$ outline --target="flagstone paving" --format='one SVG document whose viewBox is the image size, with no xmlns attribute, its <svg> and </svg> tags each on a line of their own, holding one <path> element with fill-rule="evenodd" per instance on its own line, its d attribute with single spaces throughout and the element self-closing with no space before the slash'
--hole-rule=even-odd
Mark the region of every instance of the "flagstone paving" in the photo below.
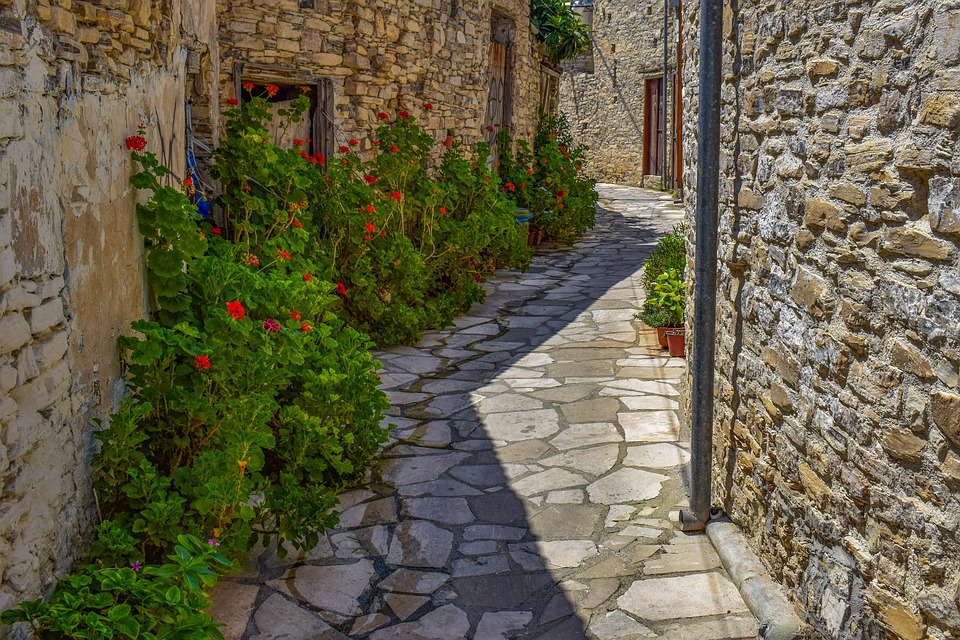
<svg viewBox="0 0 960 640">
<path fill-rule="evenodd" d="M 393 403 L 391 440 L 365 486 L 341 496 L 342 522 L 308 553 L 294 552 L 281 559 L 270 549 L 251 556 L 245 567 L 218 587 L 213 613 L 226 623 L 227 640 L 444 639 L 631 640 L 641 638 L 717 640 L 756 637 L 758 627 L 706 538 L 678 532 L 675 512 L 687 503 L 680 473 L 690 458 L 678 405 L 685 361 L 666 357 L 652 332 L 635 319 L 643 299 L 642 264 L 659 237 L 681 218 L 680 210 L 662 195 L 634 188 L 602 185 L 597 227 L 573 248 L 542 252 L 526 273 L 500 273 L 490 282 L 488 298 L 448 330 L 431 333 L 418 345 L 381 352 L 383 386 Z"/>
</svg>

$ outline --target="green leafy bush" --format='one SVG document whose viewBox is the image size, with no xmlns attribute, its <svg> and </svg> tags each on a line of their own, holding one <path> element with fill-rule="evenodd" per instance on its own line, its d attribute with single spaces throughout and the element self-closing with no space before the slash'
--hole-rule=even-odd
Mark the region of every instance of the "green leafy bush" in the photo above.
<svg viewBox="0 0 960 640">
<path fill-rule="evenodd" d="M 657 277 L 644 303 L 644 310 L 641 316 L 645 323 L 654 327 L 678 327 L 683 326 L 686 301 L 685 284 L 681 273 L 674 269 L 668 269 Z"/>
<path fill-rule="evenodd" d="M 143 567 L 138 561 L 125 568 L 103 568 L 92 564 L 63 579 L 49 602 L 37 601 L 22 603 L 19 609 L 4 612 L 0 619 L 5 624 L 26 623 L 41 640 L 60 640 L 66 638 L 93 640 L 128 638 L 148 640 L 203 640 L 223 638 L 212 617 L 202 611 L 212 604 L 205 590 L 211 586 L 219 575 L 231 566 L 230 561 L 216 550 L 216 541 L 212 540 L 205 544 L 193 536 L 181 536 L 167 564 Z"/>
<path fill-rule="evenodd" d="M 659 240 L 656 247 L 644 265 L 644 284 L 647 295 L 640 318 L 650 327 L 679 327 L 683 325 L 686 298 L 685 293 L 684 275 L 686 262 L 685 227 L 684 223 L 679 223 Z"/>
<path fill-rule="evenodd" d="M 683 275 L 685 271 L 686 261 L 686 255 L 685 234 L 686 228 L 684 223 L 679 223 L 673 227 L 672 232 L 667 232 L 658 242 L 656 247 L 644 264 L 644 288 L 649 292 L 661 274 L 668 270 L 673 269 Z"/>
<path fill-rule="evenodd" d="M 551 63 L 556 65 L 564 60 L 572 58 L 589 49 L 592 45 L 590 37 L 591 30 L 581 19 L 568 3 L 563 0 L 533 0 L 531 7 L 531 21 L 538 31 L 537 38 L 546 45 L 548 57 Z"/>
<path fill-rule="evenodd" d="M 542 232 L 546 239 L 562 243 L 570 243 L 595 223 L 597 196 L 594 181 L 584 177 L 581 172 L 587 149 L 573 140 L 568 123 L 564 116 L 557 117 L 541 114 L 532 146 L 525 139 L 515 140 L 504 127 L 499 134 L 500 161 L 499 173 L 504 191 L 516 199 L 518 206 L 532 213 L 531 229 L 536 233 Z"/>
</svg>

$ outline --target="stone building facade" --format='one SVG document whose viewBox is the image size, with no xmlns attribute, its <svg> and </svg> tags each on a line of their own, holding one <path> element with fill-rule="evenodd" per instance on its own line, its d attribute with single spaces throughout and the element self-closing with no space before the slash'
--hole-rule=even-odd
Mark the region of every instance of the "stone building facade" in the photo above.
<svg viewBox="0 0 960 640">
<path fill-rule="evenodd" d="M 957 0 L 800 0 L 745 0 L 725 3 L 723 77 L 717 403 L 714 459 L 716 499 L 745 531 L 775 577 L 787 587 L 819 638 L 944 640 L 960 636 L 960 396 L 957 389 L 960 354 L 960 5 Z M 684 106 L 689 222 L 693 222 L 696 176 L 698 6 L 692 4 L 684 10 L 686 96 Z"/>
<path fill-rule="evenodd" d="M 184 94 L 191 78 L 186 65 L 188 54 L 204 52 L 215 34 L 214 14 L 203 0 L 118 0 L 106 2 L 0 0 L 0 426 L 0 610 L 47 590 L 83 550 L 95 514 L 89 479 L 93 418 L 108 416 L 124 391 L 116 337 L 146 311 L 142 267 L 142 244 L 134 217 L 134 195 L 129 184 L 131 163 L 123 142 L 143 124 L 151 147 L 183 175 Z"/>
<path fill-rule="evenodd" d="M 239 79 L 317 81 L 335 110 L 329 126 L 340 145 L 352 136 L 368 141 L 379 111 L 418 110 L 423 103 L 433 102 L 426 126 L 442 140 L 448 128 L 471 143 L 486 135 L 492 42 L 507 53 L 498 93 L 503 115 L 521 133 L 533 128 L 540 99 L 540 50 L 532 37 L 527 0 L 485 0 L 479 3 L 432 2 L 305 0 L 212 2 L 207 0 L 0 0 L 0 610 L 48 591 L 82 552 L 96 516 L 89 475 L 95 419 L 107 419 L 124 395 L 123 370 L 116 339 L 149 310 L 144 285 L 142 245 L 135 219 L 136 194 L 129 185 L 132 166 L 124 141 L 142 125 L 151 150 L 181 178 L 186 175 L 186 150 L 192 142 L 215 144 L 221 130 L 221 105 L 239 91 Z"/>
<path fill-rule="evenodd" d="M 559 109 L 568 119 L 575 137 L 592 150 L 584 171 L 591 177 L 604 182 L 659 187 L 663 171 L 660 164 L 661 146 L 667 146 L 668 186 L 672 188 L 678 175 L 676 140 L 680 120 L 675 101 L 678 42 L 681 34 L 677 27 L 678 12 L 671 8 L 668 13 L 667 40 L 667 82 L 664 84 L 664 4 L 662 0 L 594 0 L 591 11 L 586 14 L 593 22 L 593 49 L 564 64 L 559 93 Z M 668 95 L 665 141 L 661 115 L 663 107 L 661 95 L 665 87 Z"/>
<path fill-rule="evenodd" d="M 469 144 L 486 137 L 488 121 L 491 68 L 491 42 L 508 49 L 505 85 L 507 112 L 503 116 L 520 135 L 534 129 L 540 98 L 540 70 L 543 51 L 530 30 L 530 4 L 528 0 L 482 0 L 478 2 L 424 0 L 371 3 L 360 0 L 281 0 L 269 3 L 252 0 L 217 1 L 220 24 L 221 86 L 223 97 L 235 96 L 244 81 L 287 83 L 326 80 L 331 88 L 332 149 L 356 137 L 369 151 L 378 113 L 405 110 L 422 117 L 421 124 L 440 141 L 451 131 L 455 137 Z M 426 115 L 421 107 L 427 102 L 435 107 Z"/>
</svg>

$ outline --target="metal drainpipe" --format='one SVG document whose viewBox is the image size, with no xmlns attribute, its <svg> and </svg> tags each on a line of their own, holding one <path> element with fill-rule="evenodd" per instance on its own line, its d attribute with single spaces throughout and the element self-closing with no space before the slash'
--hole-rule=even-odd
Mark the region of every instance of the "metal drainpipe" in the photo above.
<svg viewBox="0 0 960 640">
<path fill-rule="evenodd" d="M 718 242 L 720 123 L 723 0 L 701 0 L 700 23 L 699 106 L 696 224 L 694 318 L 691 373 L 692 381 L 691 490 L 690 507 L 681 511 L 680 522 L 682 531 L 702 531 L 710 519 L 711 501 L 715 366 L 716 348 L 716 289 Z"/>
</svg>

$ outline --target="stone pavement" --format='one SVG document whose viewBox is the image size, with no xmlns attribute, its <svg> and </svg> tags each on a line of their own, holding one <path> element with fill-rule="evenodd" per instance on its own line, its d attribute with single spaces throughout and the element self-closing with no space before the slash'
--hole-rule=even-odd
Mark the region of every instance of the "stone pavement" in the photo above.
<svg viewBox="0 0 960 640">
<path fill-rule="evenodd" d="M 666 196 L 635 188 L 602 185 L 597 227 L 573 248 L 542 252 L 527 273 L 498 273 L 487 300 L 449 329 L 428 334 L 417 347 L 403 347 L 381 353 L 383 384 L 394 406 L 392 439 L 366 485 L 341 496 L 342 521 L 315 549 L 281 558 L 269 550 L 252 555 L 244 569 L 218 587 L 214 614 L 226 623 L 227 640 L 442 639 L 630 640 L 648 638 L 712 640 L 755 638 L 758 627 L 704 536 L 689 536 L 676 530 L 676 510 L 687 503 L 680 471 L 690 458 L 677 404 L 685 361 L 667 357 L 656 343 L 656 334 L 634 318 L 642 304 L 641 265 L 659 237 L 682 217 Z"/>
</svg>

